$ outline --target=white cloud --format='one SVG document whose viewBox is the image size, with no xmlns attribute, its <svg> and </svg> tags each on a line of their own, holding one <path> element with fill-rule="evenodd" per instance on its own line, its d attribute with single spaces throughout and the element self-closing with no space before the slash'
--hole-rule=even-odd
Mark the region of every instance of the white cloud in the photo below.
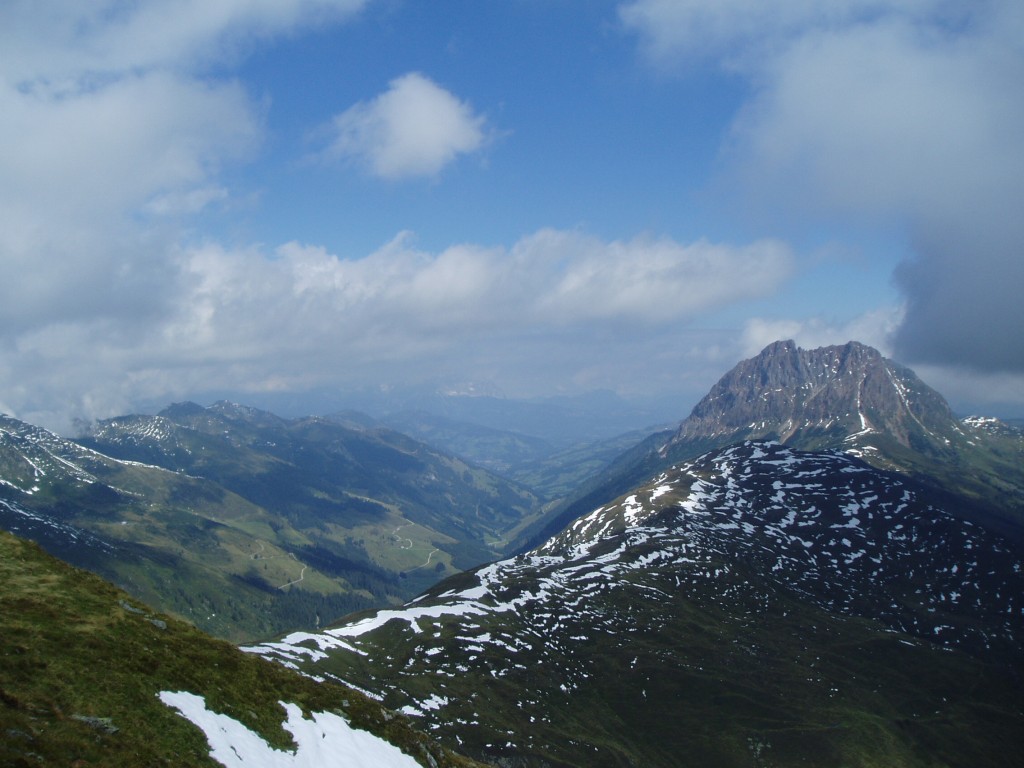
<svg viewBox="0 0 1024 768">
<path fill-rule="evenodd" d="M 942 44 L 920 29 L 897 23 L 859 27 L 800 39 L 771 63 L 771 81 L 747 109 L 735 128 L 743 159 L 756 162 L 755 172 L 765 186 L 793 177 L 802 178 L 802 189 L 786 192 L 808 204 L 811 198 L 825 194 L 816 204 L 880 215 L 896 210 L 917 221 L 976 214 L 969 201 L 1018 184 L 1024 160 L 1020 137 L 1024 124 L 1024 100 L 1012 97 L 1024 71 L 1024 60 L 1008 61 L 993 35 Z"/>
<path fill-rule="evenodd" d="M 634 0 L 620 5 L 619 16 L 625 27 L 641 37 L 647 55 L 660 64 L 669 66 L 706 57 L 718 59 L 729 66 L 759 66 L 761 60 L 785 48 L 787 44 L 813 33 L 841 29 L 894 17 L 913 19 L 943 10 L 941 0 L 905 0 L 897 4 L 889 0 L 834 0 L 825 4 L 814 0 L 784 0 L 768 3 L 757 0 L 722 0 L 712 3 L 701 0 Z"/>
<path fill-rule="evenodd" d="M 642 318 L 651 321 L 668 321 L 742 299 L 771 294 L 789 274 L 793 264 L 791 251 L 778 241 L 764 240 L 740 247 L 698 241 L 687 246 L 666 238 L 643 237 L 604 244 L 576 233 L 545 230 L 521 241 L 512 252 L 517 271 L 537 271 L 543 281 L 534 294 L 534 303 L 544 315 L 557 322 L 587 318 L 598 320 Z"/>
<path fill-rule="evenodd" d="M 198 203 L 222 164 L 248 151 L 260 137 L 259 121 L 243 91 L 234 84 L 202 84 L 165 72 L 120 78 L 98 89 L 65 96 L 26 92 L 0 85 L 0 174 L 0 265 L 14 278 L 0 282 L 0 337 L 33 323 L 150 312 L 144 305 L 157 305 L 158 285 L 169 277 L 157 254 L 167 245 L 132 221 L 138 211 L 174 213 L 167 202 L 176 198 Z"/>
<path fill-rule="evenodd" d="M 319 247 L 288 243 L 269 255 L 257 249 L 230 250 L 215 244 L 165 253 L 168 274 L 160 289 L 160 312 L 45 325 L 9 335 L 0 385 L 7 403 L 22 415 L 34 413 L 54 422 L 51 403 L 67 403 L 67 415 L 108 416 L 139 400 L 167 400 L 203 391 L 271 391 L 433 377 L 444 373 L 467 381 L 491 374 L 514 387 L 525 384 L 550 391 L 570 385 L 617 386 L 636 378 L 640 389 L 656 379 L 665 387 L 665 356 L 683 359 L 681 326 L 704 310 L 774 292 L 789 274 L 793 260 L 787 248 L 771 240 L 740 246 L 648 238 L 607 242 L 577 231 L 540 230 L 507 248 L 460 243 L 435 254 L 417 249 L 407 233 L 362 259 L 341 259 Z"/>
<path fill-rule="evenodd" d="M 434 176 L 460 155 L 470 154 L 482 148 L 486 141 L 485 118 L 474 113 L 472 107 L 421 74 L 412 72 L 390 81 L 389 89 L 369 102 L 360 102 L 334 118 L 333 127 L 334 137 L 324 156 L 333 159 L 351 158 L 365 164 L 372 174 L 387 179 L 420 176 Z"/>
<path fill-rule="evenodd" d="M 208 76 L 208 65 L 236 57 L 251 40 L 288 32 L 310 23 L 351 14 L 363 5 L 362 0 L 226 0 L 222 2 L 155 0 L 127 3 L 116 0 L 13 0 L 0 4 L 0 259 L 0 387 L 6 407 L 37 413 L 52 423 L 68 415 L 68 407 L 89 414 L 125 405 L 137 394 L 166 386 L 165 379 L 176 374 L 154 362 L 169 347 L 165 334 L 179 327 L 179 301 L 190 300 L 193 275 L 183 268 L 175 219 L 229 199 L 232 192 L 218 180 L 225 166 L 247 159 L 262 140 L 264 110 L 237 80 Z M 191 348 L 180 340 L 168 366 L 187 364 Z"/>
<path fill-rule="evenodd" d="M 183 192 L 171 192 L 159 195 L 150 200 L 146 206 L 146 210 L 160 216 L 171 216 L 197 213 L 214 203 L 227 200 L 229 193 L 225 187 L 212 185 L 188 190 Z"/>
<path fill-rule="evenodd" d="M 0 126 L 0 166 L 6 182 L 2 197 L 8 204 L 29 204 L 42 216 L 113 215 L 143 204 L 163 190 L 188 190 L 204 183 L 223 163 L 248 151 L 259 137 L 259 116 L 237 83 L 202 83 L 161 71 L 139 76 L 127 75 L 103 86 L 70 94 L 57 94 L 38 89 L 27 93 L 14 88 L 0 88 L 0 104 L 6 117 Z"/>
<path fill-rule="evenodd" d="M 861 315 L 845 323 L 836 324 L 819 317 L 799 319 L 773 318 L 751 318 L 744 325 L 741 338 L 742 353 L 746 357 L 753 357 L 774 341 L 790 339 L 805 349 L 844 344 L 850 341 L 858 341 L 878 349 L 883 355 L 890 356 L 892 352 L 892 338 L 903 317 L 903 308 L 882 308 Z"/>
<path fill-rule="evenodd" d="M 895 275 L 906 300 L 905 320 L 894 337 L 894 347 L 906 360 L 971 366 L 979 370 L 1024 370 L 1024 318 L 1019 309 L 1019 288 L 1024 282 L 1024 261 L 1018 256 L 1024 225 L 1017 209 L 1024 193 L 1024 8 L 1013 0 L 990 0 L 968 4 L 923 0 L 906 3 L 860 0 L 824 4 L 801 0 L 775 3 L 735 0 L 709 4 L 692 0 L 637 0 L 621 7 L 621 20 L 640 37 L 649 55 L 663 65 L 684 70 L 691 61 L 710 59 L 748 79 L 753 94 L 737 118 L 727 150 L 737 176 L 771 212 L 786 212 L 799 222 L 840 218 L 857 225 L 902 230 L 915 254 Z"/>
<path fill-rule="evenodd" d="M 362 8 L 367 0 L 149 0 L 127 3 L 117 0 L 6 0 L 0 7 L 0 71 L 14 83 L 44 81 L 69 87 L 81 87 L 84 80 L 95 83 L 95 78 L 157 68 L 193 68 L 234 53 L 246 40 L 285 33 L 314 22 L 347 17 Z"/>
<path fill-rule="evenodd" d="M 10 278 L 0 282 L 0 341 L 24 330 L 75 321 L 87 324 L 119 317 L 148 317 L 161 312 L 176 275 L 166 256 L 174 233 L 153 218 L 186 216 L 215 201 L 227 201 L 231 192 L 216 180 L 225 165 L 248 158 L 262 139 L 263 109 L 236 80 L 203 78 L 194 69 L 229 54 L 244 39 L 288 31 L 311 21 L 353 12 L 363 4 L 354 0 L 230 0 L 216 3 L 151 0 L 127 4 L 113 0 L 25 2 L 15 0 L 0 5 L 0 186 L 0 265 Z"/>
</svg>

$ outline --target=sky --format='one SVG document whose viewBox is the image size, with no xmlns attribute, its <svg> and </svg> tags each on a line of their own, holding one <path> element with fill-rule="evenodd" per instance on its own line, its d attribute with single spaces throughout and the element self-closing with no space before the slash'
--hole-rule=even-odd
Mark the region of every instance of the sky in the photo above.
<svg viewBox="0 0 1024 768">
<path fill-rule="evenodd" d="M 0 6 L 0 411 L 64 432 L 74 420 L 103 418 L 217 393 L 238 400 L 399 387 L 489 391 L 518 399 L 610 390 L 627 398 L 674 397 L 681 419 L 722 373 L 776 339 L 791 338 L 805 348 L 861 340 L 913 369 L 962 412 L 1024 417 L 1024 6 L 1017 0 L 776 0 L 85 0 L 6 0 Z"/>
</svg>

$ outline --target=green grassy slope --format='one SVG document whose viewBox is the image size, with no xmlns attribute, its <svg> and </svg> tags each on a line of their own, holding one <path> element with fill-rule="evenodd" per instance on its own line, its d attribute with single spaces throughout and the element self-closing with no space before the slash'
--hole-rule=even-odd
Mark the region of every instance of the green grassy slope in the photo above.
<svg viewBox="0 0 1024 768">
<path fill-rule="evenodd" d="M 473 763 L 444 751 L 410 728 L 406 720 L 390 713 L 357 692 L 332 684 L 319 684 L 279 666 L 266 663 L 169 616 L 157 614 L 100 578 L 69 566 L 43 553 L 37 546 L 0 531 L 0 766 L 103 766 L 107 768 L 150 766 L 214 766 L 203 733 L 156 699 L 159 691 L 187 691 L 205 697 L 208 707 L 240 721 L 277 749 L 293 749 L 290 735 L 283 730 L 281 700 L 299 704 L 305 713 L 333 711 L 344 715 L 353 725 L 390 740 L 424 765 L 469 766 Z"/>
<path fill-rule="evenodd" d="M 452 572 L 498 557 L 506 531 L 531 515 L 536 499 L 525 489 L 388 430 L 354 430 L 319 419 L 285 420 L 267 413 L 228 404 L 207 409 L 183 403 L 160 417 L 128 417 L 104 423 L 91 440 L 71 441 L 8 417 L 0 417 L 0 526 L 42 543 L 51 553 L 100 574 L 152 604 L 190 620 L 203 629 L 235 642 L 250 641 L 297 628 L 313 628 L 355 610 L 401 602 Z"/>
</svg>

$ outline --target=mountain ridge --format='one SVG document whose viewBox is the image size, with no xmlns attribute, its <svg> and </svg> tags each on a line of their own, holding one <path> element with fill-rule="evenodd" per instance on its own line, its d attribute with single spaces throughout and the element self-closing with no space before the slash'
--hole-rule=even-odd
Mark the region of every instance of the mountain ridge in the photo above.
<svg viewBox="0 0 1024 768">
<path fill-rule="evenodd" d="M 617 497 L 635 484 L 674 463 L 691 459 L 709 450 L 746 440 L 773 440 L 805 450 L 839 450 L 851 453 L 881 469 L 897 471 L 946 492 L 961 496 L 970 515 L 1007 535 L 1020 537 L 1024 528 L 1024 432 L 990 418 L 957 419 L 943 396 L 918 378 L 911 369 L 883 357 L 878 351 L 857 341 L 805 351 L 789 340 L 770 343 L 757 356 L 741 361 L 723 375 L 673 432 L 655 434 L 621 457 L 520 539 L 521 551 L 536 546 L 594 507 Z"/>
<path fill-rule="evenodd" d="M 726 766 L 827 764 L 923 766 L 1001 765 L 1006 757 L 988 741 L 1023 743 L 1024 700 L 1021 696 L 1024 580 L 1020 547 L 940 507 L 929 488 L 836 452 L 802 452 L 776 443 L 748 442 L 711 452 L 662 473 L 613 503 L 598 508 L 537 549 L 444 581 L 404 607 L 359 615 L 321 633 L 298 633 L 249 650 L 313 674 L 342 679 L 382 695 L 386 704 L 417 718 L 444 741 L 464 745 L 470 756 L 524 766 L 676 765 L 684 753 L 700 764 Z"/>
<path fill-rule="evenodd" d="M 943 397 L 919 380 L 911 370 L 886 359 L 877 350 L 857 342 L 808 350 L 799 349 L 792 340 L 774 342 L 754 358 L 740 362 L 714 385 L 682 424 L 673 442 L 725 433 L 731 439 L 734 434 L 743 433 L 746 439 L 772 438 L 787 444 L 802 430 L 827 432 L 839 428 L 850 438 L 868 432 L 885 432 L 909 449 L 921 431 L 943 439 L 956 419 Z"/>
<path fill-rule="evenodd" d="M 99 573 L 161 608 L 193 621 L 211 633 L 247 642 L 300 626 L 311 626 L 375 604 L 398 604 L 452 571 L 492 560 L 500 554 L 501 536 L 531 513 L 536 499 L 524 488 L 390 430 L 353 430 L 324 419 L 287 420 L 247 406 L 220 401 L 207 409 L 194 403 L 175 403 L 156 416 L 128 415 L 96 424 L 91 437 L 73 441 L 9 417 L 0 417 L 0 525 L 42 542 L 52 553 Z"/>
</svg>

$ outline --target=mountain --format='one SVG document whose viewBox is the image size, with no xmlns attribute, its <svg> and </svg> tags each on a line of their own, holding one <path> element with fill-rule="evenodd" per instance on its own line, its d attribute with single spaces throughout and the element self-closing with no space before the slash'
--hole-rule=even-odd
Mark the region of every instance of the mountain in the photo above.
<svg viewBox="0 0 1024 768">
<path fill-rule="evenodd" d="M 143 461 L 211 480 L 259 505 L 282 514 L 302 529 L 338 522 L 344 527 L 392 513 L 397 526 L 416 525 L 424 529 L 426 538 L 448 539 L 447 546 L 439 546 L 439 560 L 460 569 L 499 555 L 504 534 L 530 516 L 539 502 L 530 491 L 399 433 L 385 428 L 360 428 L 324 418 L 283 419 L 265 411 L 220 401 L 206 409 L 193 403 L 176 404 L 154 416 L 131 416 L 100 422 L 82 443 L 121 459 Z M 410 571 L 418 564 L 410 557 L 407 564 Z"/>
<path fill-rule="evenodd" d="M 77 570 L 45 554 L 38 546 L 0 531 L 0 734 L 0 766 L 40 765 L 129 767 L 157 765 L 194 766 L 326 765 L 317 756 L 349 757 L 345 765 L 379 768 L 469 768 L 476 763 L 449 752 L 410 727 L 409 722 L 355 691 L 329 682 L 319 683 L 208 637 L 186 623 L 153 610 L 90 573 Z"/>
<path fill-rule="evenodd" d="M 325 632 L 297 633 L 247 650 L 320 677 L 349 681 L 418 720 L 438 739 L 482 760 L 510 766 L 798 766 L 1001 766 L 1024 747 L 1024 562 L 1020 545 L 943 507 L 949 497 L 898 473 L 882 471 L 849 454 L 799 451 L 773 442 L 744 442 L 680 464 L 585 516 L 533 551 L 448 579 L 401 608 L 357 616 Z"/>
<path fill-rule="evenodd" d="M 1020 529 L 1024 520 L 1024 431 L 986 429 L 995 420 L 957 419 L 944 398 L 905 367 L 883 357 L 878 351 L 856 342 L 813 350 L 798 349 L 792 341 L 780 341 L 768 346 L 755 358 L 740 363 L 722 378 L 699 403 L 660 452 L 674 461 L 714 446 L 727 445 L 741 440 L 772 439 L 803 449 L 839 449 L 857 455 L 878 468 L 897 470 L 934 486 L 964 496 L 990 524 L 1008 523 L 1002 530 Z"/>
<path fill-rule="evenodd" d="M 436 419 L 446 424 L 469 425 L 502 433 L 519 435 L 529 441 L 539 440 L 557 450 L 567 449 L 580 444 L 604 440 L 652 424 L 664 422 L 677 416 L 674 404 L 652 400 L 627 399 L 609 391 L 597 391 L 571 396 L 560 396 L 527 400 L 504 397 L 486 391 L 473 393 L 459 388 L 430 393 L 407 393 L 389 398 L 386 402 L 365 402 L 361 408 L 385 423 L 403 424 L 395 427 L 405 432 L 404 423 L 410 415 Z"/>
<path fill-rule="evenodd" d="M 518 431 L 487 426 L 421 410 L 391 413 L 381 417 L 380 422 L 395 430 L 443 449 L 493 471 L 506 475 L 516 467 L 524 463 L 545 458 L 558 450 L 555 444 L 546 439 Z"/>
<path fill-rule="evenodd" d="M 417 433 L 409 431 L 407 422 L 424 418 L 429 422 L 437 422 L 444 431 L 449 426 L 502 433 L 494 447 L 497 459 L 507 447 L 500 443 L 511 434 L 523 438 L 529 451 L 534 440 L 560 451 L 584 443 L 606 440 L 648 425 L 678 420 L 679 412 L 675 397 L 622 396 L 607 390 L 546 397 L 520 398 L 506 396 L 498 387 L 484 383 L 433 382 L 421 385 L 403 385 L 358 389 L 309 391 L 298 395 L 275 393 L 245 393 L 244 402 L 287 418 L 299 418 L 311 414 L 367 414 L 378 423 L 422 439 Z M 239 393 L 215 392 L 204 396 L 210 402 L 219 400 L 238 401 Z M 477 445 L 486 453 L 491 450 L 484 440 Z M 163 405 L 154 402 L 149 408 L 156 410 Z M 445 449 L 462 456 L 458 450 Z"/>
<path fill-rule="evenodd" d="M 723 440 L 731 444 L 739 439 L 771 438 L 784 443 L 796 443 L 805 448 L 834 447 L 837 438 L 861 452 L 883 450 L 869 442 L 881 436 L 905 448 L 926 452 L 940 452 L 962 433 L 946 401 L 908 369 L 884 358 L 878 351 L 857 342 L 811 350 L 800 349 L 791 341 L 778 341 L 765 348 L 757 357 L 741 362 L 718 381 L 684 421 L 669 446 L 700 440 Z"/>
<path fill-rule="evenodd" d="M 40 543 L 51 553 L 123 586 L 138 598 L 183 617 L 220 636 L 238 640 L 269 636 L 289 627 L 309 625 L 316 615 L 335 616 L 374 604 L 369 593 L 358 594 L 349 585 L 298 562 L 282 545 L 298 546 L 303 541 L 297 532 L 267 511 L 209 481 L 149 465 L 114 459 L 35 426 L 0 416 L 0 527 Z"/>
<path fill-rule="evenodd" d="M 91 435 L 74 442 L 8 417 L 0 417 L 0 526 L 40 542 L 50 551 L 74 564 L 93 570 L 155 606 L 184 617 L 213 634 L 237 641 L 249 641 L 298 627 L 315 626 L 360 608 L 400 603 L 454 570 L 475 566 L 501 555 L 504 537 L 533 516 L 539 501 L 527 489 L 390 430 L 349 428 L 323 419 L 284 420 L 266 412 L 222 402 L 208 408 L 183 402 L 155 416 L 129 416 L 97 423 Z"/>
<path fill-rule="evenodd" d="M 705 451 L 747 440 L 772 440 L 804 450 L 839 450 L 856 455 L 877 468 L 898 471 L 936 488 L 961 496 L 974 519 L 1018 537 L 1024 529 L 1024 431 L 989 419 L 958 419 L 942 396 L 905 367 L 883 357 L 877 350 L 856 342 L 810 350 L 799 349 L 793 341 L 778 341 L 726 372 L 672 434 L 658 433 L 624 454 L 526 535 L 531 546 L 554 534 L 578 516 L 628 490 L 643 479 L 676 462 L 691 459 Z"/>
<path fill-rule="evenodd" d="M 570 495 L 591 478 L 599 475 L 622 454 L 630 451 L 650 437 L 653 427 L 642 430 L 636 430 L 603 440 L 583 443 L 531 461 L 525 461 L 509 469 L 508 476 L 532 489 L 546 499 L 557 501 Z"/>
</svg>

